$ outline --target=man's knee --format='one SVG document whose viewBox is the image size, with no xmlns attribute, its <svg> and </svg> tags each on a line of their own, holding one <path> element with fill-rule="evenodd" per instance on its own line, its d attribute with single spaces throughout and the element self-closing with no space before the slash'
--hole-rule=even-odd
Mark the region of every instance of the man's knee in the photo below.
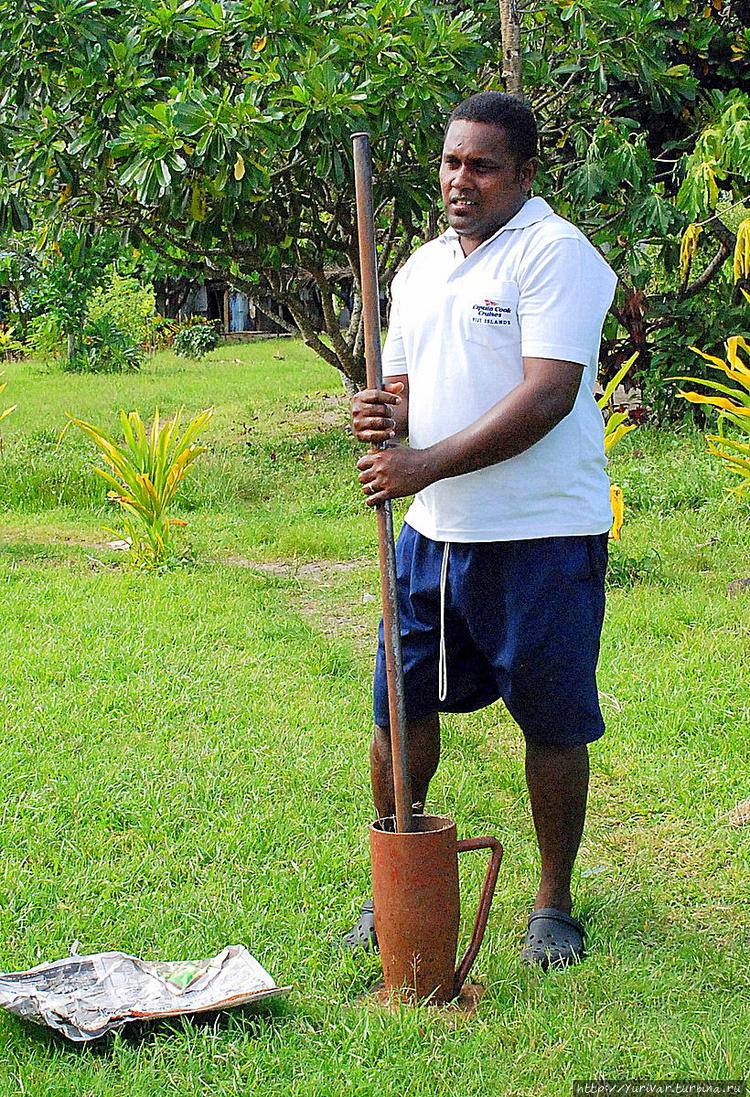
<svg viewBox="0 0 750 1097">
<path fill-rule="evenodd" d="M 434 712 L 416 720 L 410 721 L 407 728 L 407 743 L 413 776 L 422 775 L 432 776 L 437 768 L 440 752 L 440 730 L 439 715 Z M 371 758 L 378 763 L 389 763 L 391 756 L 390 729 L 375 725 L 370 748 Z"/>
</svg>

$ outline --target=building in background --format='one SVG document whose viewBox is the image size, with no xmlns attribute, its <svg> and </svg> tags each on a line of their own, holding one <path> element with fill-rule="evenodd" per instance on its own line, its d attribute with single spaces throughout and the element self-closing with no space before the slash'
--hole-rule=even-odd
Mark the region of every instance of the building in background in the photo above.
<svg viewBox="0 0 750 1097">
<path fill-rule="evenodd" d="M 287 308 L 268 297 L 253 298 L 222 280 L 212 279 L 202 283 L 192 282 L 189 288 L 180 296 L 178 304 L 173 313 L 162 313 L 184 319 L 191 315 L 199 315 L 219 322 L 225 334 L 288 333 L 288 325 L 294 328 L 293 317 Z M 316 314 L 319 324 L 324 325 L 318 289 L 310 280 L 300 286 L 299 297 L 307 315 Z M 347 326 L 351 313 L 351 289 L 341 300 L 339 318 L 342 328 Z M 157 310 L 161 312 L 159 300 L 157 296 Z M 164 300 L 166 306 L 167 296 L 165 291 Z"/>
</svg>

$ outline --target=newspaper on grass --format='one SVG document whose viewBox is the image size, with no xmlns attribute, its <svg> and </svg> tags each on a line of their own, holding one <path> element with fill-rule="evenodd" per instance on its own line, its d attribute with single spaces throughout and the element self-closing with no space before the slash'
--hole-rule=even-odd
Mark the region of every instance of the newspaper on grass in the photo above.
<svg viewBox="0 0 750 1097">
<path fill-rule="evenodd" d="M 279 987 L 255 958 L 242 945 L 231 945 L 211 959 L 178 962 L 148 961 L 117 951 L 78 956 L 73 945 L 70 957 L 37 966 L 27 971 L 0 974 L 0 1006 L 21 1017 L 57 1030 L 73 1041 L 88 1041 L 122 1028 L 128 1023 L 231 1008 L 286 993 L 291 987 Z"/>
</svg>

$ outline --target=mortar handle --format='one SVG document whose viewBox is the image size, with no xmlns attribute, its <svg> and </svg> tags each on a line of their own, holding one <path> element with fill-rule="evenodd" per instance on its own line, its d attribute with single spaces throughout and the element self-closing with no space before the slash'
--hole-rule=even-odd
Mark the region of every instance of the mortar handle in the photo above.
<svg viewBox="0 0 750 1097">
<path fill-rule="evenodd" d="M 458 840 L 456 846 L 458 853 L 470 850 L 490 849 L 491 854 L 473 930 L 468 947 L 456 970 L 454 980 L 453 996 L 458 998 L 478 952 L 482 942 L 493 898 L 503 853 L 503 847 L 499 840 L 490 836 L 478 837 L 478 838 Z"/>
</svg>

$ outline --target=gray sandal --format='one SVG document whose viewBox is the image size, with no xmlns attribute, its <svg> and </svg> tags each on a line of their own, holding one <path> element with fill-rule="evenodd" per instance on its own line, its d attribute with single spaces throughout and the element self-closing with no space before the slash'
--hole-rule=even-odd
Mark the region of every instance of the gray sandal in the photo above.
<svg viewBox="0 0 750 1097">
<path fill-rule="evenodd" d="M 374 905 L 371 899 L 363 903 L 358 921 L 340 940 L 340 947 L 356 951 L 360 949 L 369 954 L 379 952 L 374 920 Z"/>
<path fill-rule="evenodd" d="M 529 964 L 539 964 L 545 971 L 550 967 L 561 967 L 580 962 L 585 957 L 584 938 L 584 926 L 576 919 L 557 908 L 540 908 L 532 912 L 529 918 L 525 946 L 521 954 L 522 962 Z"/>
</svg>

